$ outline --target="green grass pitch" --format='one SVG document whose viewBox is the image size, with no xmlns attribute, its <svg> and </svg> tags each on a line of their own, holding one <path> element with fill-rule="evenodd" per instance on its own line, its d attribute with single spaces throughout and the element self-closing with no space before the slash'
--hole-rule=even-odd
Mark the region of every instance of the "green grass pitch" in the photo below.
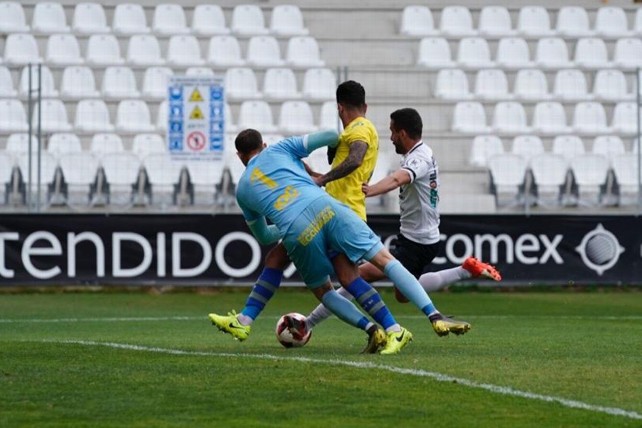
<svg viewBox="0 0 642 428">
<path fill-rule="evenodd" d="M 0 293 L 0 427 L 179 427 L 642 427 L 642 294 L 639 290 L 575 292 L 567 291 L 497 292 L 476 291 L 435 293 L 432 298 L 443 313 L 471 321 L 472 329 L 466 336 L 438 338 L 414 306 L 398 304 L 388 288 L 381 292 L 400 323 L 414 332 L 414 341 L 397 356 L 359 355 L 366 335 L 334 318 L 318 326 L 306 348 L 285 350 L 274 338 L 274 324 L 281 313 L 296 311 L 306 314 L 316 305 L 312 294 L 302 289 L 281 289 L 255 323 L 249 340 L 241 343 L 217 331 L 207 320 L 207 313 L 242 309 L 248 288 L 206 292 L 147 293 L 137 292 Z"/>
</svg>

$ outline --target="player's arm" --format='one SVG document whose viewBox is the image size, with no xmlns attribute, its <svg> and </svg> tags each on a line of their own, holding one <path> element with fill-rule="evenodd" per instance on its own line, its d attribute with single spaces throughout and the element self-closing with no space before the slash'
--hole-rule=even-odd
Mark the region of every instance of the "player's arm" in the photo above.
<svg viewBox="0 0 642 428">
<path fill-rule="evenodd" d="M 323 186 L 329 182 L 345 177 L 351 173 L 361 165 L 365 157 L 369 145 L 364 141 L 358 140 L 350 143 L 349 153 L 346 159 L 340 164 L 333 168 L 325 174 L 319 177 L 315 178 L 315 181 L 319 186 Z"/>
<path fill-rule="evenodd" d="M 328 130 L 309 134 L 304 137 L 304 143 L 306 150 L 308 154 L 319 148 L 328 146 L 329 147 L 336 147 L 339 141 L 338 138 L 338 133 L 335 131 Z"/>
<path fill-rule="evenodd" d="M 365 184 L 362 185 L 362 190 L 366 197 L 370 197 L 375 196 L 389 192 L 411 182 L 411 171 L 405 168 L 401 168 L 382 179 L 376 183 L 371 185 Z"/>
<path fill-rule="evenodd" d="M 280 233 L 276 225 L 268 225 L 266 221 L 265 217 L 261 217 L 254 220 L 246 220 L 247 225 L 257 240 L 261 245 L 268 245 L 277 242 L 281 238 Z"/>
</svg>

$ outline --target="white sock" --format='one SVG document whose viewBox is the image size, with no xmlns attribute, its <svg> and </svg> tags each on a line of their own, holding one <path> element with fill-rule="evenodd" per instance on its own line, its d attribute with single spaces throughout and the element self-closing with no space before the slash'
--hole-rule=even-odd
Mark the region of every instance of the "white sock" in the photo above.
<svg viewBox="0 0 642 428">
<path fill-rule="evenodd" d="M 332 315 L 332 312 L 328 309 L 322 304 L 319 304 L 306 318 L 306 322 L 308 330 L 312 329 L 315 326 Z M 349 300 L 353 300 L 353 297 L 345 288 L 341 287 L 336 290 L 338 294 L 339 294 Z"/>
<path fill-rule="evenodd" d="M 429 272 L 423 275 L 419 278 L 419 282 L 427 293 L 434 291 L 440 290 L 451 284 L 460 280 L 470 278 L 471 274 L 460 266 L 435 272 Z"/>
<path fill-rule="evenodd" d="M 241 324 L 245 326 L 250 325 L 252 324 L 254 320 L 250 317 L 241 313 L 239 314 L 237 314 L 237 318 L 240 323 Z"/>
</svg>

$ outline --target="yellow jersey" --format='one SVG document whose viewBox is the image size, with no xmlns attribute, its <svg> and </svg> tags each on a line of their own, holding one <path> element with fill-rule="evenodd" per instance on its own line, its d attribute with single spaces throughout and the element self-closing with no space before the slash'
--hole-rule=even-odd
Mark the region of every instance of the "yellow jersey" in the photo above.
<svg viewBox="0 0 642 428">
<path fill-rule="evenodd" d="M 368 182 L 372 175 L 377 161 L 379 145 L 378 135 L 375 126 L 367 119 L 363 117 L 358 117 L 348 124 L 339 137 L 339 141 L 332 165 L 333 170 L 348 157 L 350 146 L 354 141 L 364 141 L 368 146 L 362 164 L 346 177 L 327 183 L 325 187 L 327 192 L 336 199 L 347 205 L 365 221 L 366 217 L 366 209 L 365 196 L 362 190 L 362 184 Z"/>
</svg>

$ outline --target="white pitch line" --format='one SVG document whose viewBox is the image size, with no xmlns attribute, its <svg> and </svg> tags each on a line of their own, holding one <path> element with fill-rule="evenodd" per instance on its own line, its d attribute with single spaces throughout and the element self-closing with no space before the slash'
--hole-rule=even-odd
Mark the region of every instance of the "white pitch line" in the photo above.
<svg viewBox="0 0 642 428">
<path fill-rule="evenodd" d="M 409 369 L 374 363 L 353 361 L 316 359 L 307 357 L 280 356 L 268 354 L 222 353 L 164 348 L 109 342 L 102 342 L 79 340 L 71 340 L 55 341 L 45 340 L 45 343 L 74 344 L 88 346 L 98 346 L 135 351 L 151 352 L 174 355 L 224 357 L 238 357 L 271 360 L 279 360 L 352 367 L 362 369 L 373 369 L 386 371 L 398 374 L 430 378 L 440 382 L 454 383 L 499 394 L 560 404 L 565 407 L 585 410 L 633 419 L 642 420 L 642 414 L 636 412 L 613 407 L 598 406 L 574 400 L 523 391 L 508 387 L 476 382 L 471 380 L 419 369 Z"/>
</svg>

